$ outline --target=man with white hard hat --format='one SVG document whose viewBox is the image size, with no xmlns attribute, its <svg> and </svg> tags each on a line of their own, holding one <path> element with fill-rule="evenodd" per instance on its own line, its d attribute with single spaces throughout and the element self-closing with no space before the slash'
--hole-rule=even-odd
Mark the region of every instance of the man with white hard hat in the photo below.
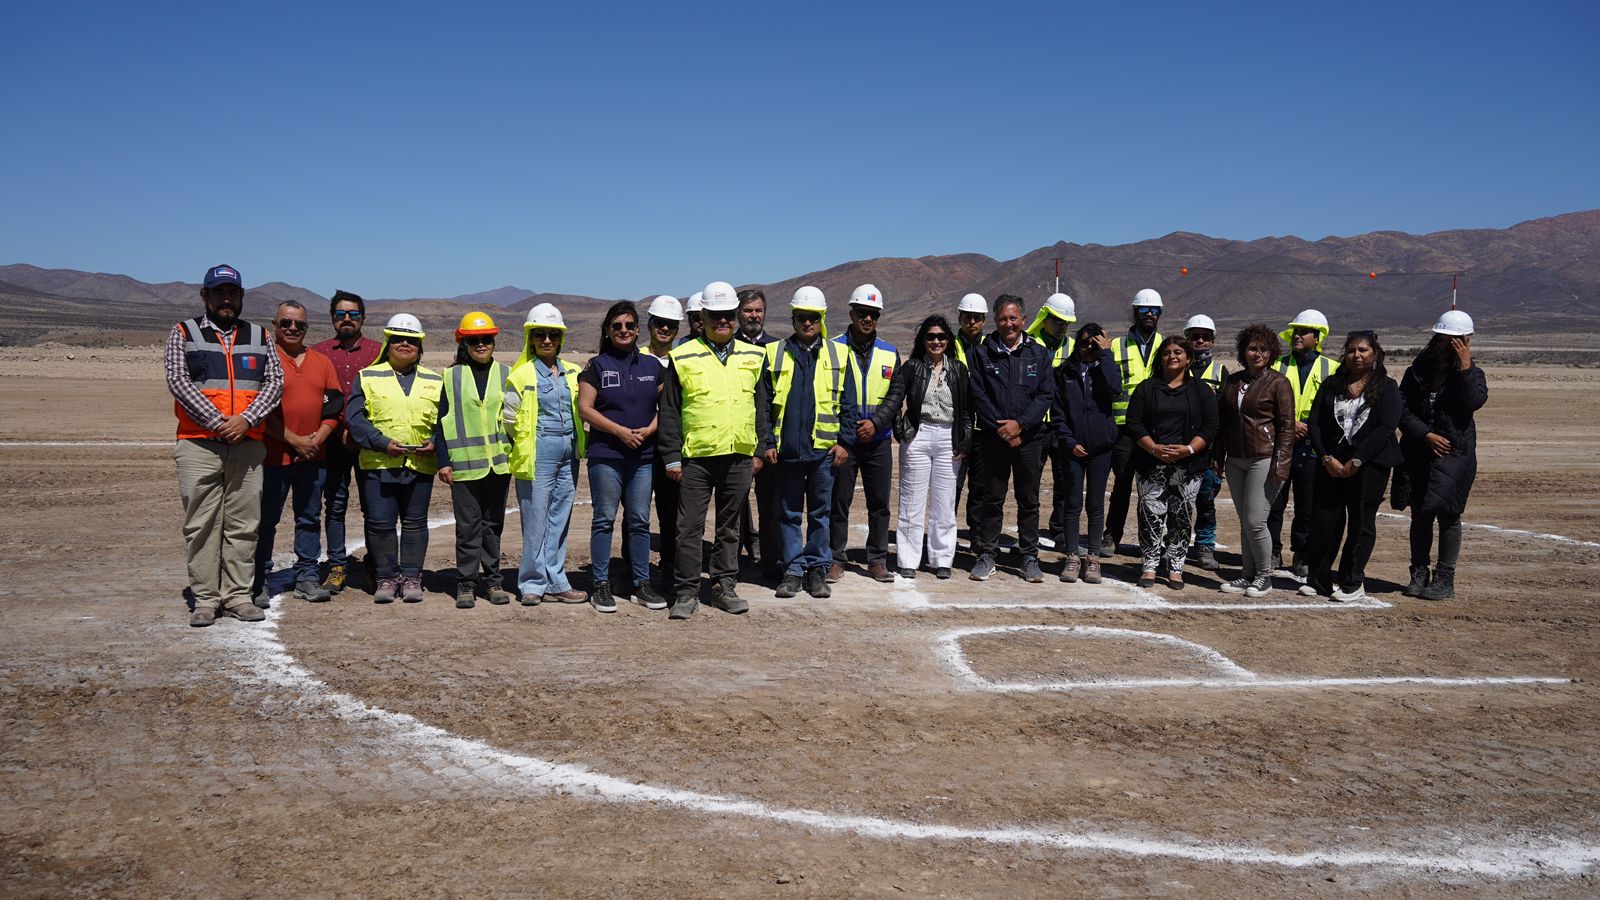
<svg viewBox="0 0 1600 900">
<path fill-rule="evenodd" d="M 677 518 L 680 483 L 666 476 L 665 461 L 658 451 L 652 458 L 654 500 L 660 532 L 658 572 L 662 581 L 661 590 L 668 597 L 672 597 L 675 581 Z M 671 366 L 671 353 L 684 317 L 683 305 L 675 298 L 668 295 L 660 295 L 653 299 L 647 309 L 649 346 L 646 351 L 660 361 L 665 369 Z"/>
<path fill-rule="evenodd" d="M 703 292 L 697 291 L 688 297 L 684 305 L 688 327 L 688 334 L 681 336 L 677 342 L 680 346 L 702 336 L 704 332 L 703 305 L 704 305 Z"/>
<path fill-rule="evenodd" d="M 670 366 L 670 351 L 677 342 L 677 335 L 684 319 L 683 305 L 675 298 L 669 295 L 660 295 L 653 299 L 647 309 L 647 332 L 648 344 L 647 351 L 665 366 Z"/>
<path fill-rule="evenodd" d="M 1296 406 L 1296 441 L 1290 478 L 1282 487 L 1268 515 L 1268 529 L 1272 537 L 1273 569 L 1283 568 L 1282 530 L 1284 515 L 1292 493 L 1294 506 L 1289 546 L 1292 555 L 1292 573 L 1299 578 L 1306 578 L 1309 569 L 1302 558 L 1310 538 L 1313 509 L 1313 486 L 1318 466 L 1317 456 L 1309 438 L 1309 422 L 1313 400 L 1321 386 L 1338 368 L 1338 361 L 1321 353 L 1321 347 L 1331 329 L 1326 316 L 1316 309 L 1307 309 L 1300 312 L 1279 335 L 1291 350 L 1276 362 L 1275 369 L 1289 379 Z"/>
<path fill-rule="evenodd" d="M 745 613 L 749 606 L 735 591 L 738 570 L 739 512 L 761 460 L 754 458 L 760 446 L 756 421 L 756 390 L 765 357 L 759 348 L 735 340 L 739 302 L 732 285 L 720 281 L 709 284 L 702 294 L 705 334 L 673 349 L 659 410 L 658 452 L 664 457 L 667 476 L 681 484 L 674 596 L 670 619 L 688 619 L 699 608 L 701 545 L 709 507 L 715 502 L 715 535 L 709 573 L 713 582 L 712 604 L 730 613 Z"/>
<path fill-rule="evenodd" d="M 779 531 L 781 535 L 779 598 L 795 597 L 802 588 L 815 599 L 831 596 L 826 576 L 832 562 L 830 522 L 834 474 L 848 457 L 848 445 L 854 441 L 856 421 L 847 348 L 825 338 L 826 300 L 821 290 L 806 285 L 797 290 L 790 302 L 793 336 L 765 347 L 765 360 L 757 398 L 757 420 L 766 471 L 771 471 L 777 486 Z"/>
<path fill-rule="evenodd" d="M 868 525 L 866 552 L 869 576 L 880 582 L 892 582 L 895 576 L 888 567 L 889 502 L 893 478 L 893 455 L 889 429 L 869 436 L 859 431 L 843 464 L 836 470 L 830 519 L 832 562 L 827 581 L 835 582 L 842 578 L 849 535 L 849 512 L 854 498 L 857 473 L 861 477 L 866 501 Z M 895 346 L 877 337 L 878 322 L 884 308 L 883 293 L 871 283 L 858 286 L 852 293 L 849 306 L 850 326 L 834 340 L 846 350 L 853 403 L 861 424 L 867 422 L 888 391 L 894 370 L 900 363 Z"/>
<path fill-rule="evenodd" d="M 958 360 L 970 370 L 969 359 L 974 359 L 977 349 L 983 340 L 983 329 L 987 319 L 988 307 L 986 299 L 979 293 L 967 293 L 958 302 L 958 332 L 952 348 Z"/>
<path fill-rule="evenodd" d="M 1223 480 L 1214 467 L 1208 467 L 1203 474 L 1195 503 L 1194 543 L 1190 551 L 1192 560 L 1206 571 L 1216 571 L 1219 567 L 1215 555 L 1216 528 L 1217 524 L 1215 503 Z M 1194 351 L 1191 355 L 1190 370 L 1193 377 L 1210 387 L 1214 393 L 1218 392 L 1229 371 L 1215 357 L 1216 325 L 1208 315 L 1198 314 L 1189 318 L 1184 327 L 1184 336 L 1191 344 Z"/>
<path fill-rule="evenodd" d="M 1112 451 L 1112 470 L 1114 478 L 1100 554 L 1104 559 L 1114 556 L 1121 541 L 1135 478 L 1134 465 L 1136 443 L 1125 428 L 1128 404 L 1135 388 L 1153 373 L 1155 366 L 1154 354 L 1164 337 L 1156 330 L 1164 307 L 1161 295 L 1153 289 L 1145 288 L 1135 293 L 1131 305 L 1131 326 L 1126 335 L 1113 339 L 1111 348 L 1121 374 L 1123 394 L 1113 405 L 1114 420 L 1122 432 Z"/>
</svg>

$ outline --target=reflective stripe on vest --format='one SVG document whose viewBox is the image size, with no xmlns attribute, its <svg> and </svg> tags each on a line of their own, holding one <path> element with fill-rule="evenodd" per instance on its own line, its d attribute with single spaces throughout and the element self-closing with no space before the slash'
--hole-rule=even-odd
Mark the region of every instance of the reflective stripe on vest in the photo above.
<svg viewBox="0 0 1600 900">
<path fill-rule="evenodd" d="M 839 440 L 841 400 L 845 365 L 840 356 L 843 351 L 832 341 L 823 340 L 814 370 L 813 387 L 815 403 L 815 417 L 812 434 L 813 448 L 828 449 Z M 766 363 L 772 374 L 773 384 L 772 419 L 776 430 L 781 429 L 783 414 L 792 385 L 794 371 L 792 366 L 785 364 L 789 357 L 786 340 L 766 345 Z"/>
<path fill-rule="evenodd" d="M 357 376 L 366 400 L 365 413 L 370 422 L 382 435 L 403 445 L 423 445 L 430 441 L 437 421 L 439 400 L 444 390 L 443 378 L 437 373 L 418 365 L 409 395 L 402 389 L 397 373 L 385 362 L 359 371 Z M 435 453 L 408 453 L 398 457 L 389 456 L 386 452 L 362 448 L 357 462 L 362 470 L 406 468 L 430 477 L 438 470 Z"/>
<path fill-rule="evenodd" d="M 702 337 L 674 349 L 671 355 L 681 389 L 682 457 L 701 458 L 731 454 L 753 456 L 757 445 L 754 395 L 765 358 L 762 348 L 733 341 L 725 361 L 719 360 L 708 341 Z"/>
<path fill-rule="evenodd" d="M 483 398 L 478 397 L 474 375 L 467 364 L 456 364 L 449 369 L 445 389 L 449 410 L 440 423 L 446 441 L 453 479 L 463 481 L 478 480 L 490 473 L 505 474 L 509 472 L 509 445 L 502 422 L 503 396 L 510 369 L 504 363 L 494 362 L 487 379 Z"/>
<path fill-rule="evenodd" d="M 849 336 L 847 332 L 833 339 L 846 350 L 847 363 L 854 380 L 856 409 L 858 417 L 863 420 L 871 418 L 888 391 L 896 361 L 896 352 L 892 347 L 886 348 L 876 338 L 870 355 L 869 370 L 864 373 L 860 370 L 859 356 L 849 341 Z M 875 439 L 880 440 L 888 436 L 886 429 Z"/>
<path fill-rule="evenodd" d="M 1196 377 L 1211 388 L 1215 392 L 1220 391 L 1223 379 L 1222 371 L 1219 363 L 1214 358 L 1200 374 Z"/>
<path fill-rule="evenodd" d="M 509 463 L 511 472 L 516 479 L 533 481 L 536 473 L 537 423 L 539 409 L 537 359 L 531 359 L 513 368 L 506 383 L 506 393 L 516 393 L 519 397 L 516 422 L 510 430 Z M 587 434 L 578 409 L 579 391 L 578 381 L 579 369 L 558 358 L 558 370 L 566 380 L 571 397 L 571 411 L 575 440 L 575 457 L 582 458 L 586 452 Z"/>
<path fill-rule="evenodd" d="M 1313 362 L 1302 386 L 1299 369 L 1291 354 L 1279 359 L 1275 368 L 1289 380 L 1294 395 L 1296 412 L 1298 421 L 1305 422 L 1309 420 L 1312 403 L 1322 383 L 1332 376 L 1335 369 L 1334 360 L 1319 354 Z"/>
<path fill-rule="evenodd" d="M 1154 334 L 1150 342 L 1150 357 L 1142 357 L 1137 351 L 1137 343 L 1125 336 L 1114 339 L 1111 348 L 1121 373 L 1123 392 L 1121 397 L 1113 403 L 1114 421 L 1119 425 L 1125 424 L 1129 401 L 1135 388 L 1150 375 L 1153 369 L 1153 357 L 1163 338 L 1159 332 Z"/>
<path fill-rule="evenodd" d="M 188 374 L 193 383 L 224 417 L 242 414 L 259 393 L 263 383 L 270 353 L 275 353 L 261 326 L 242 322 L 225 338 L 217 329 L 202 326 L 200 317 L 178 323 L 185 336 L 184 351 Z M 215 439 L 215 434 L 192 419 L 176 402 L 174 408 L 178 421 L 177 438 L 182 439 Z M 260 440 L 264 433 L 264 422 L 248 430 L 246 437 Z"/>
</svg>

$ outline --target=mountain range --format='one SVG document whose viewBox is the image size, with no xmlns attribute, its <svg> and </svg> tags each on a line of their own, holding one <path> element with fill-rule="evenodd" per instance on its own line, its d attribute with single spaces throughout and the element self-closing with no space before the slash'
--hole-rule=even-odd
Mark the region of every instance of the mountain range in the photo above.
<svg viewBox="0 0 1600 900">
<path fill-rule="evenodd" d="M 1292 236 L 1240 241 L 1178 231 L 1153 240 L 1113 246 L 1059 242 L 1006 261 L 975 253 L 857 260 L 761 286 L 767 293 L 774 333 L 786 333 L 781 309 L 795 289 L 807 283 L 823 289 L 836 322 L 842 322 L 849 292 L 862 282 L 875 284 L 887 299 L 883 330 L 891 340 L 903 341 L 931 311 L 951 315 L 960 295 L 973 290 L 992 300 L 1001 293 L 1019 293 L 1035 309 L 1053 289 L 1056 260 L 1062 265 L 1061 290 L 1076 299 L 1080 320 L 1120 326 L 1137 289 L 1154 287 L 1166 298 L 1166 329 L 1201 311 L 1216 319 L 1224 332 L 1252 321 L 1283 322 L 1307 306 L 1324 311 L 1338 330 L 1364 326 L 1418 332 L 1449 306 L 1452 274 L 1460 277 L 1460 305 L 1474 315 L 1480 332 L 1593 331 L 1600 285 L 1600 209 L 1526 221 L 1505 229 L 1454 230 L 1415 235 L 1388 230 L 1312 241 Z M 198 305 L 196 283 L 144 283 L 128 276 L 14 264 L 0 267 L 0 343 L 69 342 L 82 327 L 128 332 L 120 340 L 144 344 Z M 537 303 L 555 302 L 575 331 L 595 335 L 609 299 L 505 287 L 446 298 L 370 299 L 370 316 L 377 321 L 402 310 L 418 315 L 430 329 L 450 330 L 465 311 L 482 308 L 497 316 L 503 329 Z M 320 328 L 326 295 L 276 280 L 250 287 L 247 304 L 295 299 L 307 305 Z M 256 305 L 247 316 L 267 318 Z M 360 293 L 358 282 L 341 286 Z"/>
</svg>

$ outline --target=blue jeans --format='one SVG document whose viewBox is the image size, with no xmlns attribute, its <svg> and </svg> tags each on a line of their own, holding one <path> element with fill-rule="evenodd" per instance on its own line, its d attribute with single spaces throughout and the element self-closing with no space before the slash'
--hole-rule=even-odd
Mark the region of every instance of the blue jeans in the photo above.
<svg viewBox="0 0 1600 900">
<path fill-rule="evenodd" d="M 323 462 L 302 462 L 288 465 L 263 467 L 263 487 L 261 501 L 261 516 L 257 548 L 255 558 L 257 587 L 263 586 L 273 553 L 277 527 L 286 501 L 291 499 L 294 519 L 295 582 L 317 581 L 320 552 L 319 515 L 326 468 Z"/>
<path fill-rule="evenodd" d="M 624 553 L 631 568 L 630 588 L 649 581 L 650 505 L 653 475 L 652 465 L 649 461 L 601 459 L 587 461 L 593 509 L 590 552 L 593 579 L 596 585 L 609 580 L 613 530 L 619 501 L 624 511 Z"/>
<path fill-rule="evenodd" d="M 412 480 L 400 482 L 383 480 L 375 471 L 360 471 L 359 476 L 368 550 L 374 561 L 378 579 L 420 578 L 428 543 L 427 517 L 433 482 L 432 477 L 418 474 Z M 400 533 L 397 543 L 396 532 L 397 520 Z"/>
<path fill-rule="evenodd" d="M 537 596 L 572 590 L 565 572 L 567 531 L 575 497 L 575 486 L 578 466 L 573 437 L 539 435 L 535 451 L 535 478 L 531 481 L 517 479 L 515 483 L 522 529 L 522 556 L 518 572 L 518 586 L 520 594 Z"/>
<path fill-rule="evenodd" d="M 325 505 L 323 519 L 326 536 L 327 553 L 330 566 L 347 565 L 346 532 L 346 520 L 352 475 L 357 463 L 357 454 L 345 448 L 341 442 L 330 441 L 327 445 L 323 491 Z"/>
<path fill-rule="evenodd" d="M 778 521 L 785 575 L 801 575 L 810 569 L 831 564 L 833 557 L 831 547 L 830 518 L 834 477 L 831 454 L 825 454 L 816 460 L 804 461 L 780 460 L 776 468 L 778 502 Z M 801 532 L 802 517 L 806 524 L 804 541 Z"/>
<path fill-rule="evenodd" d="M 1215 548 L 1217 521 L 1215 502 L 1222 484 L 1222 478 L 1214 469 L 1209 468 L 1204 472 L 1196 501 L 1195 547 Z"/>
</svg>

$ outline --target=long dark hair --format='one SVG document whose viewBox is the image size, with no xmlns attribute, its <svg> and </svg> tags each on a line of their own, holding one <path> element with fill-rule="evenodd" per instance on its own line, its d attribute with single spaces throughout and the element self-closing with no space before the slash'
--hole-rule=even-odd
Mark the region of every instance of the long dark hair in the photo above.
<svg viewBox="0 0 1600 900">
<path fill-rule="evenodd" d="M 1088 322 L 1079 328 L 1075 337 L 1072 357 L 1087 363 L 1091 358 L 1091 349 L 1093 356 L 1098 356 L 1099 350 L 1086 343 L 1091 339 L 1104 335 L 1105 331 L 1101 325 L 1095 322 Z"/>
<path fill-rule="evenodd" d="M 1429 342 L 1418 354 L 1413 363 L 1418 378 L 1424 383 L 1430 383 L 1439 372 L 1447 372 L 1457 365 L 1454 348 L 1451 343 L 1452 336 L 1434 332 Z"/>
<path fill-rule="evenodd" d="M 1358 341 L 1368 342 L 1374 351 L 1374 364 L 1362 394 L 1368 406 L 1376 409 L 1388 380 L 1385 364 L 1385 353 L 1374 331 L 1364 330 L 1350 332 L 1341 351 L 1339 367 L 1324 385 L 1324 389 L 1336 391 L 1332 396 L 1348 395 L 1350 380 L 1345 359 L 1351 346 Z"/>
<path fill-rule="evenodd" d="M 1161 360 L 1166 349 L 1172 346 L 1177 346 L 1184 350 L 1188 363 L 1192 363 L 1195 358 L 1195 353 L 1192 342 L 1179 335 L 1170 335 L 1165 337 L 1157 348 L 1153 358 L 1154 372 L 1155 376 L 1161 376 Z M 1193 375 L 1187 363 L 1183 369 L 1184 381 L 1188 382 Z"/>
<path fill-rule="evenodd" d="M 919 326 L 916 333 L 910 358 L 921 360 L 925 362 L 929 361 L 925 343 L 925 336 L 935 326 L 942 328 L 949 338 L 946 345 L 945 359 L 953 359 L 953 348 L 955 337 L 955 332 L 950 326 L 946 318 L 939 314 L 933 314 L 925 318 Z"/>
<path fill-rule="evenodd" d="M 635 320 L 636 325 L 642 325 L 639 315 L 635 306 L 631 301 L 619 301 L 609 308 L 601 324 L 601 328 L 598 353 L 606 353 L 614 350 L 609 335 L 610 326 L 613 320 L 624 314 L 631 315 Z M 642 332 L 637 331 L 633 351 L 638 352 L 638 338 Z"/>
</svg>

